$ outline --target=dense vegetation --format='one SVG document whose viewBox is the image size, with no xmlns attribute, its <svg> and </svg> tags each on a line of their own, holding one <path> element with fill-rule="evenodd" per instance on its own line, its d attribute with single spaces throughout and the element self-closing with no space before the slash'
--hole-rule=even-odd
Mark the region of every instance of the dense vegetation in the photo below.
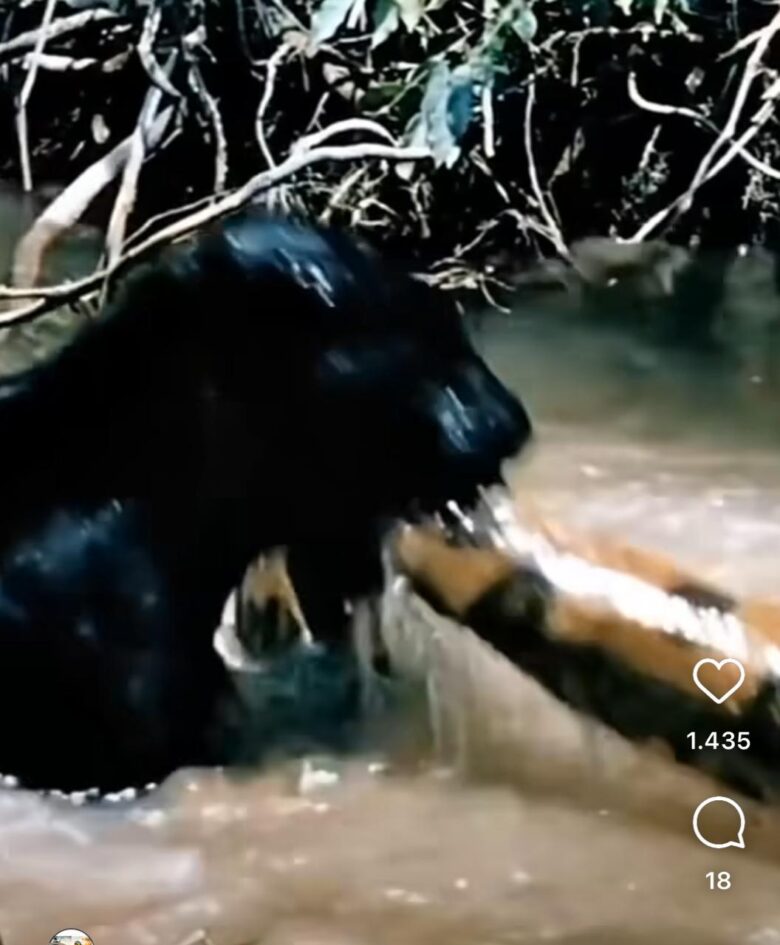
<svg viewBox="0 0 780 945">
<path fill-rule="evenodd" d="M 314 0 L 41 0 L 8 0 L 0 6 L 0 63 L 4 75 L 2 173 L 31 187 L 52 181 L 67 188 L 48 220 L 50 230 L 91 216 L 107 228 L 106 269 L 119 264 L 133 244 L 132 233 L 153 214 L 167 213 L 150 228 L 165 240 L 244 200 L 261 199 L 367 229 L 428 258 L 453 283 L 468 277 L 469 264 L 493 256 L 565 255 L 574 240 L 598 233 L 636 241 L 650 237 L 723 246 L 778 240 L 774 230 L 780 214 L 780 138 L 777 118 L 780 11 L 758 0 Z M 18 286 L 32 280 L 16 272 Z"/>
</svg>

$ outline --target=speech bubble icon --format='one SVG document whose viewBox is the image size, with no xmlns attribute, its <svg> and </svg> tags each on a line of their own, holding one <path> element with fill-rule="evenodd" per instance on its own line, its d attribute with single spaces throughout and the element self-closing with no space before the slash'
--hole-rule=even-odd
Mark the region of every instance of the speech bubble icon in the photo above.
<svg viewBox="0 0 780 945">
<path fill-rule="evenodd" d="M 732 658 L 725 658 L 719 661 L 712 658 L 703 658 L 696 663 L 693 670 L 693 680 L 697 687 L 716 704 L 722 704 L 742 686 L 745 680 L 745 670 L 743 665 L 739 660 Z M 725 693 L 719 696 L 712 692 L 700 679 L 700 672 L 702 668 L 711 664 L 716 670 L 721 671 L 725 665 L 734 665 L 737 669 L 739 678 Z"/>
<path fill-rule="evenodd" d="M 713 849 L 725 849 L 731 847 L 745 849 L 744 834 L 746 823 L 744 813 L 740 805 L 730 798 L 722 796 L 715 796 L 702 801 L 694 812 L 692 824 L 695 837 L 704 845 Z M 699 828 L 699 818 L 703 810 L 713 804 L 725 804 L 730 806 L 737 812 L 739 823 L 736 840 L 731 840 L 720 843 L 713 842 L 705 838 Z"/>
</svg>

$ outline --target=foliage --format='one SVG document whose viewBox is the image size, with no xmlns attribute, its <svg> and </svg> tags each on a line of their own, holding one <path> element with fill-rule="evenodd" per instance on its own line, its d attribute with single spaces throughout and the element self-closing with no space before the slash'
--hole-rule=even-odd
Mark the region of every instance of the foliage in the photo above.
<svg viewBox="0 0 780 945">
<path fill-rule="evenodd" d="M 771 238 L 780 195 L 780 140 L 774 108 L 778 43 L 771 34 L 736 115 L 731 115 L 758 39 L 770 29 L 777 8 L 754 0 L 235 0 L 60 0 L 58 15 L 100 8 L 115 15 L 48 44 L 52 53 L 94 63 L 66 73 L 41 72 L 30 106 L 33 166 L 38 177 L 69 179 L 133 127 L 150 84 L 161 81 L 150 66 L 177 54 L 169 79 L 182 103 L 176 139 L 145 170 L 136 214 L 146 215 L 241 182 L 292 152 L 300 138 L 350 117 L 377 123 L 400 144 L 429 148 L 433 162 L 311 168 L 274 192 L 273 201 L 376 232 L 435 258 L 504 252 L 561 252 L 572 240 L 595 233 L 632 237 L 660 214 L 646 234 L 727 244 Z M 3 36 L 11 38 L 39 24 L 46 0 L 32 0 L 0 14 Z M 714 175 L 695 178 L 715 142 L 712 164 L 753 124 L 752 138 Z M 12 102 L 25 81 L 24 57 L 6 55 L 0 42 Z M 6 148 L 6 173 L 15 173 L 15 148 Z M 110 137 L 97 140 L 95 118 L 103 119 Z M 124 51 L 130 56 L 113 71 L 104 67 Z M 342 140 L 365 140 L 363 125 Z M 721 142 L 717 136 L 733 117 L 734 128 Z M 11 108 L 5 141 L 14 142 Z"/>
</svg>

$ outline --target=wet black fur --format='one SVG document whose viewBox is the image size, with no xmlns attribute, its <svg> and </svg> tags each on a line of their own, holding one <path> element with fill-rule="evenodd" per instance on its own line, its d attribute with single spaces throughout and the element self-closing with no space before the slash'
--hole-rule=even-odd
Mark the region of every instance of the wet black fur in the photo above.
<svg viewBox="0 0 780 945">
<path fill-rule="evenodd" d="M 477 483 L 496 479 L 500 462 L 524 443 L 530 430 L 523 408 L 476 357 L 452 308 L 438 293 L 394 270 L 344 235 L 244 214 L 197 241 L 135 271 L 100 318 L 46 364 L 0 383 L 0 718 L 0 768 L 33 786 L 114 788 L 160 778 L 178 766 L 231 760 L 223 713 L 231 688 L 211 642 L 223 602 L 252 556 L 270 545 L 291 544 L 313 608 L 332 609 L 338 594 L 367 592 L 378 578 L 374 547 L 378 524 L 419 502 L 432 507 L 451 495 L 468 498 Z M 317 560 L 323 550 L 328 573 L 318 577 Z"/>
</svg>

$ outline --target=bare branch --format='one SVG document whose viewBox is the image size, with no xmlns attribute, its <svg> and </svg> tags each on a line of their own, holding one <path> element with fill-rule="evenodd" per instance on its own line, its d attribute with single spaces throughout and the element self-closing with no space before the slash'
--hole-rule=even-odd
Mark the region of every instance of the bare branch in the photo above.
<svg viewBox="0 0 780 945">
<path fill-rule="evenodd" d="M 711 169 L 706 179 L 708 180 L 715 176 L 738 154 L 745 156 L 745 145 L 755 137 L 763 126 L 774 115 L 775 102 L 780 96 L 780 84 L 775 83 L 765 96 L 764 104 L 751 118 L 749 126 L 738 139 L 735 139 L 725 153 Z M 778 171 L 768 165 L 754 158 L 751 162 L 769 176 L 778 178 Z"/>
<path fill-rule="evenodd" d="M 77 59 L 70 56 L 42 53 L 37 58 L 37 68 L 53 72 L 82 71 L 89 68 L 102 67 L 102 63 L 95 58 L 87 57 Z M 23 64 L 24 68 L 30 68 L 35 60 L 34 54 L 28 54 L 24 59 Z"/>
<path fill-rule="evenodd" d="M 719 56 L 719 59 L 725 59 L 730 57 L 742 50 L 756 43 L 762 36 L 765 27 L 761 27 L 744 36 L 736 43 L 726 51 Z"/>
<path fill-rule="evenodd" d="M 138 56 L 151 82 L 161 90 L 176 99 L 181 98 L 181 94 L 170 81 L 169 73 L 161 67 L 155 56 L 153 47 L 162 19 L 162 9 L 154 2 L 150 7 L 144 22 L 141 35 L 138 44 Z"/>
<path fill-rule="evenodd" d="M 24 191 L 28 193 L 33 189 L 32 173 L 30 164 L 27 119 L 27 105 L 33 89 L 37 75 L 39 60 L 48 36 L 57 0 L 47 0 L 40 28 L 37 32 L 36 41 L 23 87 L 17 102 L 17 131 L 20 154 L 20 162 L 22 173 L 22 182 Z"/>
<path fill-rule="evenodd" d="M 269 167 L 275 166 L 275 161 L 267 143 L 264 127 L 264 118 L 274 92 L 276 79 L 279 67 L 292 51 L 292 47 L 286 43 L 282 43 L 269 58 L 266 64 L 266 78 L 255 121 L 255 127 L 256 135 L 260 149 Z"/>
<path fill-rule="evenodd" d="M 369 119 L 353 118 L 336 122 L 317 132 L 303 136 L 296 141 L 291 150 L 291 155 L 307 151 L 322 144 L 326 140 L 348 132 L 361 131 L 372 133 L 388 141 L 395 146 L 396 142 L 394 136 L 378 122 Z"/>
<path fill-rule="evenodd" d="M 737 154 L 742 152 L 746 143 L 755 136 L 760 128 L 772 115 L 775 99 L 780 96 L 780 88 L 769 90 L 773 93 L 751 120 L 749 129 L 736 141 L 734 136 L 752 85 L 761 68 L 762 59 L 772 41 L 780 29 L 780 12 L 778 12 L 766 27 L 762 29 L 744 69 L 727 121 L 714 142 L 702 159 L 691 181 L 685 191 L 667 206 L 652 217 L 630 238 L 628 242 L 639 242 L 673 215 L 678 217 L 689 209 L 699 188 L 723 169 Z M 730 142 L 730 146 L 716 162 L 719 153 Z"/>
<path fill-rule="evenodd" d="M 132 147 L 132 136 L 122 141 L 103 157 L 80 174 L 43 212 L 19 242 L 14 257 L 12 280 L 16 287 L 31 287 L 0 290 L 0 298 L 46 298 L 48 290 L 43 289 L 33 290 L 40 273 L 45 252 L 60 235 L 70 229 L 81 217 L 98 194 L 121 173 L 129 158 Z M 174 107 L 169 107 L 159 114 L 149 129 L 147 147 L 152 148 L 159 144 L 174 113 Z"/>
<path fill-rule="evenodd" d="M 314 164 L 328 162 L 343 162 L 366 159 L 395 161 L 416 161 L 428 159 L 430 155 L 428 148 L 398 147 L 373 143 L 362 143 L 346 146 L 326 146 L 292 154 L 282 164 L 253 176 L 241 187 L 219 200 L 158 231 L 125 253 L 117 262 L 111 273 L 105 268 L 81 279 L 49 288 L 12 289 L 0 286 L 0 298 L 34 298 L 40 300 L 29 306 L 0 314 L 0 326 L 26 322 L 51 309 L 85 295 L 99 286 L 109 275 L 113 277 L 129 265 L 164 244 L 180 240 L 202 227 L 241 208 L 262 192 Z"/>
<path fill-rule="evenodd" d="M 160 85 L 154 85 L 147 94 L 131 139 L 128 156 L 123 170 L 122 179 L 109 222 L 106 239 L 106 265 L 110 272 L 121 254 L 125 236 L 127 221 L 135 203 L 139 176 L 149 148 L 154 146 L 150 133 L 161 104 L 163 91 Z M 167 78 L 175 63 L 176 53 L 172 52 L 163 71 Z"/>
<path fill-rule="evenodd" d="M 526 236 L 528 232 L 534 233 L 552 244 L 557 250 L 558 239 L 555 233 L 551 231 L 543 224 L 534 218 L 522 213 L 514 208 L 509 208 L 501 212 L 513 218 L 518 226 Z"/>
<path fill-rule="evenodd" d="M 721 132 L 712 121 L 697 111 L 681 106 L 676 106 L 653 102 L 642 96 L 637 87 L 635 74 L 631 72 L 628 78 L 628 92 L 632 101 L 644 110 L 657 114 L 668 115 L 678 115 L 682 117 L 687 117 L 717 134 Z M 738 153 L 749 164 L 767 176 L 780 180 L 780 171 L 755 156 L 742 145 L 738 143 Z M 730 143 L 734 143 L 735 139 L 731 138 Z"/>
<path fill-rule="evenodd" d="M 491 159 L 495 156 L 495 121 L 493 105 L 493 91 L 491 83 L 485 83 L 482 90 L 481 97 L 481 102 L 483 122 L 483 148 L 486 158 Z"/>
<path fill-rule="evenodd" d="M 215 194 L 223 191 L 227 177 L 228 167 L 228 148 L 222 120 L 217 103 L 207 88 L 201 72 L 197 64 L 193 63 L 189 71 L 189 83 L 200 99 L 212 125 L 215 147 L 215 164 L 214 187 Z"/>
<path fill-rule="evenodd" d="M 639 91 L 635 72 L 631 71 L 628 76 L 628 93 L 632 101 L 644 110 L 657 114 L 668 115 L 678 115 L 692 119 L 698 123 L 705 124 L 711 128 L 716 127 L 705 116 L 695 110 L 685 107 L 653 102 L 645 98 Z"/>
<path fill-rule="evenodd" d="M 80 30 L 91 23 L 111 20 L 116 21 L 120 18 L 114 13 L 106 9 L 99 8 L 94 10 L 89 10 L 56 20 L 51 24 L 46 32 L 46 40 L 50 42 L 76 31 Z M 24 54 L 27 50 L 36 46 L 41 32 L 41 27 L 18 35 L 10 40 L 0 44 L 0 62 L 8 61 Z"/>
<path fill-rule="evenodd" d="M 549 51 L 559 43 L 571 42 L 578 45 L 585 39 L 596 36 L 607 36 L 611 38 L 618 38 L 638 36 L 642 41 L 646 41 L 652 37 L 683 39 L 692 43 L 703 43 L 703 37 L 699 34 L 689 31 L 681 33 L 673 29 L 663 29 L 654 26 L 650 23 L 646 22 L 634 26 L 623 28 L 612 26 L 593 26 L 580 30 L 557 30 L 551 34 L 540 44 L 539 49 L 543 51 Z"/>
<path fill-rule="evenodd" d="M 548 206 L 539 181 L 533 150 L 532 135 L 532 118 L 535 99 L 535 77 L 532 76 L 529 83 L 525 114 L 524 131 L 524 139 L 530 178 L 532 188 L 541 213 L 545 222 L 549 237 L 552 241 L 558 253 L 565 259 L 569 259 L 570 255 L 562 234 Z"/>
<path fill-rule="evenodd" d="M 126 246 L 137 243 L 143 235 L 151 230 L 158 224 L 163 221 L 179 215 L 183 216 L 213 202 L 214 195 L 209 193 L 182 205 L 165 210 L 153 215 L 143 222 L 126 240 Z"/>
<path fill-rule="evenodd" d="M 344 204 L 347 195 L 367 173 L 368 168 L 364 165 L 355 169 L 344 177 L 340 184 L 332 193 L 328 200 L 327 205 L 320 215 L 320 219 L 324 224 L 329 222 L 335 209 Z"/>
</svg>

